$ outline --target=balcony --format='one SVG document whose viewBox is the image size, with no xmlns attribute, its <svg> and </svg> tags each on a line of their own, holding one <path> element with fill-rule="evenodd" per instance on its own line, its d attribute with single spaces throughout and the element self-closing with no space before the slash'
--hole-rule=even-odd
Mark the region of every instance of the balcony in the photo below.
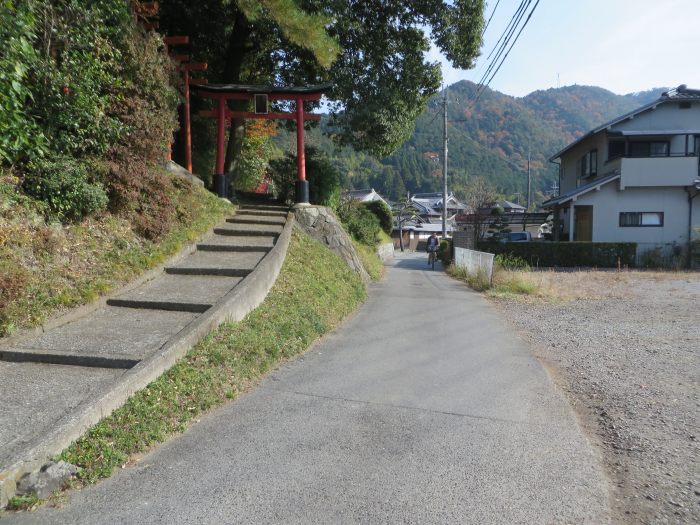
<svg viewBox="0 0 700 525">
<path fill-rule="evenodd" d="M 620 189 L 627 187 L 674 186 L 691 186 L 699 176 L 699 158 L 695 156 L 671 156 L 669 157 L 621 158 L 608 163 L 617 165 L 618 161 L 621 172 Z"/>
</svg>

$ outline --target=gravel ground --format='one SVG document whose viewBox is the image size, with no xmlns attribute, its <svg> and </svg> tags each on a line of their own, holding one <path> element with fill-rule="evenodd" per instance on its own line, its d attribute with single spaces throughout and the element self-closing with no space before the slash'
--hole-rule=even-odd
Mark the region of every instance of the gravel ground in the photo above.
<svg viewBox="0 0 700 525">
<path fill-rule="evenodd" d="M 700 307 L 700 274 L 581 272 L 565 273 L 548 272 L 537 278 L 547 282 L 547 290 L 564 291 L 565 300 L 531 300 L 493 299 L 503 314 L 532 345 L 533 350 L 568 396 L 592 442 L 597 445 L 611 481 L 611 503 L 618 523 L 700 523 L 700 471 L 698 467 L 700 398 L 698 384 L 700 377 L 700 335 L 698 311 Z"/>
</svg>

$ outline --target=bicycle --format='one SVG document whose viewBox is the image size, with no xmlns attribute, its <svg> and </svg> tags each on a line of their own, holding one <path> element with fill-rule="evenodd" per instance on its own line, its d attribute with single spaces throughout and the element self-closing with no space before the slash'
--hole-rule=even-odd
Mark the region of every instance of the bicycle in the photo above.
<svg viewBox="0 0 700 525">
<path fill-rule="evenodd" d="M 429 260 L 428 263 L 431 267 L 433 271 L 434 270 L 435 262 L 437 258 L 437 248 L 433 249 L 428 249 L 429 256 Z"/>
</svg>

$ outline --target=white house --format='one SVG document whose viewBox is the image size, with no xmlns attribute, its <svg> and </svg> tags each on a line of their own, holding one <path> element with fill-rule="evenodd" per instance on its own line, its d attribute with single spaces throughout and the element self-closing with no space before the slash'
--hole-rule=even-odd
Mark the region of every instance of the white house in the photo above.
<svg viewBox="0 0 700 525">
<path fill-rule="evenodd" d="M 655 101 L 592 130 L 551 157 L 552 163 L 559 159 L 560 171 L 560 195 L 543 203 L 543 207 L 553 210 L 555 220 L 554 235 L 577 241 L 615 242 L 637 242 L 638 257 L 649 250 L 677 253 L 688 248 L 691 240 L 698 237 L 697 229 L 700 222 L 700 198 L 695 198 L 700 192 L 700 91 L 681 86 L 664 93 Z"/>
</svg>

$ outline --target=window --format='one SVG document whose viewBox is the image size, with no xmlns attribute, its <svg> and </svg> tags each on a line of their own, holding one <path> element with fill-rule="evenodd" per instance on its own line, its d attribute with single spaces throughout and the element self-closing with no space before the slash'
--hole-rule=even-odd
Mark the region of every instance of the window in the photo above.
<svg viewBox="0 0 700 525">
<path fill-rule="evenodd" d="M 620 212 L 619 217 L 619 227 L 662 227 L 664 222 L 664 212 Z"/>
<path fill-rule="evenodd" d="M 608 160 L 616 157 L 624 156 L 625 152 L 625 142 L 622 140 L 612 140 L 614 141 L 609 141 L 608 146 Z"/>
<path fill-rule="evenodd" d="M 586 153 L 581 159 L 581 177 L 584 178 L 589 177 L 593 177 L 597 175 L 597 150 L 593 149 Z"/>
<path fill-rule="evenodd" d="M 662 157 L 669 156 L 669 141 L 644 141 L 642 142 L 629 142 L 629 157 Z"/>
</svg>

